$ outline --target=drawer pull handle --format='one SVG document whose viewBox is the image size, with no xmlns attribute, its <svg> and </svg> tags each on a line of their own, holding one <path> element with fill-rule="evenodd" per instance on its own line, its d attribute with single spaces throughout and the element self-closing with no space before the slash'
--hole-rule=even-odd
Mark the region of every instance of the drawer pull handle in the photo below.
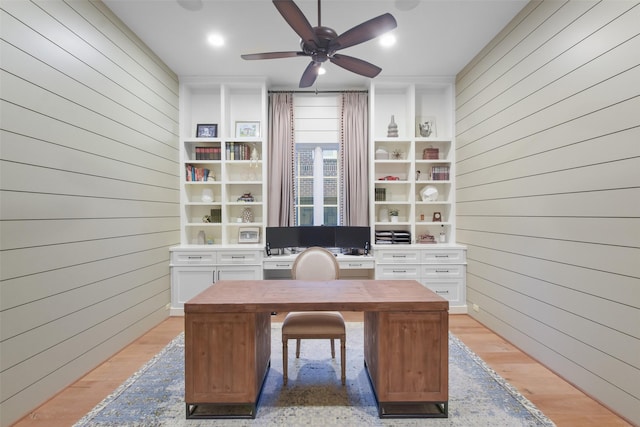
<svg viewBox="0 0 640 427">
<path fill-rule="evenodd" d="M 231 258 L 234 259 L 243 259 L 246 257 L 244 256 L 233 256 L 232 254 Z"/>
<path fill-rule="evenodd" d="M 449 270 L 435 270 L 436 273 L 449 273 Z"/>
<path fill-rule="evenodd" d="M 435 255 L 435 258 L 449 258 L 449 255 Z"/>
<path fill-rule="evenodd" d="M 188 256 L 188 259 L 202 259 L 202 256 Z"/>
<path fill-rule="evenodd" d="M 448 291 L 442 291 L 436 290 L 436 294 L 447 294 L 450 292 Z"/>
<path fill-rule="evenodd" d="M 406 258 L 406 255 L 392 255 L 392 258 Z"/>
<path fill-rule="evenodd" d="M 290 265 L 288 264 L 276 264 L 277 267 L 290 267 Z"/>
<path fill-rule="evenodd" d="M 405 273 L 408 271 L 404 270 L 393 270 L 393 273 Z"/>
<path fill-rule="evenodd" d="M 358 267 L 362 266 L 362 263 L 349 263 L 349 265 L 348 263 L 349 267 Z"/>
</svg>

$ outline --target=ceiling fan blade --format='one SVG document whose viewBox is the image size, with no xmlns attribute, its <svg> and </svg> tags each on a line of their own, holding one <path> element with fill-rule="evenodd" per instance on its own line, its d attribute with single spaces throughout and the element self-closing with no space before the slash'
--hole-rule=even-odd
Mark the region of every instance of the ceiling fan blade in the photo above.
<svg viewBox="0 0 640 427">
<path fill-rule="evenodd" d="M 386 13 L 375 18 L 371 19 L 348 30 L 331 41 L 329 48 L 331 50 L 337 50 L 349 47 L 368 41 L 397 27 L 397 23 L 394 17 L 390 13 Z"/>
<path fill-rule="evenodd" d="M 347 70 L 363 76 L 372 78 L 376 76 L 381 72 L 381 68 L 366 61 L 353 57 L 345 55 L 336 54 L 329 58 L 332 63 L 341 67 Z"/>
<path fill-rule="evenodd" d="M 319 62 L 312 61 L 306 68 L 301 78 L 299 85 L 300 88 L 308 87 L 312 86 L 316 79 L 318 75 L 318 71 L 322 64 Z"/>
<path fill-rule="evenodd" d="M 247 60 L 275 59 L 281 58 L 285 58 L 303 56 L 309 56 L 303 52 L 299 51 L 283 51 L 281 52 L 270 52 L 251 54 L 245 54 L 241 55 L 241 58 Z"/>
<path fill-rule="evenodd" d="M 313 42 L 317 46 L 319 42 L 315 33 L 311 25 L 300 9 L 298 7 L 292 0 L 272 0 L 275 6 L 285 20 L 304 42 L 308 43 Z"/>
</svg>

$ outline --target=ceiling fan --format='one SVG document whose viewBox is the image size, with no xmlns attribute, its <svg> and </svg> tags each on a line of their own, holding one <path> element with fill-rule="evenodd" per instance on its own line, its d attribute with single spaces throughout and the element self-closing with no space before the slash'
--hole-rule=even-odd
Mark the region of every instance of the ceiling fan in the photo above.
<svg viewBox="0 0 640 427">
<path fill-rule="evenodd" d="M 395 28 L 398 24 L 392 14 L 386 13 L 356 26 L 339 35 L 332 28 L 321 26 L 321 7 L 320 0 L 318 0 L 318 26 L 313 27 L 295 3 L 291 0 L 272 0 L 275 6 L 285 20 L 300 37 L 301 51 L 270 52 L 240 55 L 244 60 L 271 59 L 305 56 L 311 57 L 311 62 L 304 71 L 298 87 L 309 87 L 315 82 L 321 65 L 328 60 L 332 63 L 357 74 L 372 78 L 380 74 L 381 68 L 366 61 L 353 57 L 336 53 L 339 50 L 353 46 L 370 40 Z"/>
</svg>

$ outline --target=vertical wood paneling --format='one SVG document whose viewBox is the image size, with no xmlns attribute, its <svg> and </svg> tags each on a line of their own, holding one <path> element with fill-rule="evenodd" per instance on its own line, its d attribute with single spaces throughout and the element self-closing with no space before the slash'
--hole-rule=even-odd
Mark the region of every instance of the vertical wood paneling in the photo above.
<svg viewBox="0 0 640 427">
<path fill-rule="evenodd" d="M 456 155 L 457 241 L 468 246 L 467 298 L 470 314 L 636 425 L 640 423 L 640 206 L 640 143 L 640 3 L 633 1 L 545 1 L 532 1 L 457 77 L 456 116 Z"/>
<path fill-rule="evenodd" d="M 179 243 L 178 78 L 99 1 L 61 0 L 3 0 L 0 6 L 1 150 L 0 165 L 0 314 L 0 426 L 9 425 L 165 318 L 170 297 L 169 246 Z"/>
</svg>

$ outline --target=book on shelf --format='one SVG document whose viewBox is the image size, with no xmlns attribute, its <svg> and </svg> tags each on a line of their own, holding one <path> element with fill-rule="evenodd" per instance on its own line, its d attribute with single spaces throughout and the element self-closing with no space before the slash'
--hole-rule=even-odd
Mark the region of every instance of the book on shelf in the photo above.
<svg viewBox="0 0 640 427">
<path fill-rule="evenodd" d="M 448 180 L 450 179 L 450 167 L 448 166 L 433 166 L 431 170 L 431 179 L 435 181 Z"/>
<path fill-rule="evenodd" d="M 197 167 L 188 163 L 185 168 L 186 175 L 185 176 L 186 181 L 194 182 L 199 181 L 203 182 L 208 180 L 210 172 L 210 170 L 206 168 Z"/>
<path fill-rule="evenodd" d="M 195 160 L 221 160 L 221 147 L 195 147 Z"/>
<path fill-rule="evenodd" d="M 252 143 L 228 142 L 226 149 L 226 156 L 227 160 L 251 160 Z"/>
</svg>

